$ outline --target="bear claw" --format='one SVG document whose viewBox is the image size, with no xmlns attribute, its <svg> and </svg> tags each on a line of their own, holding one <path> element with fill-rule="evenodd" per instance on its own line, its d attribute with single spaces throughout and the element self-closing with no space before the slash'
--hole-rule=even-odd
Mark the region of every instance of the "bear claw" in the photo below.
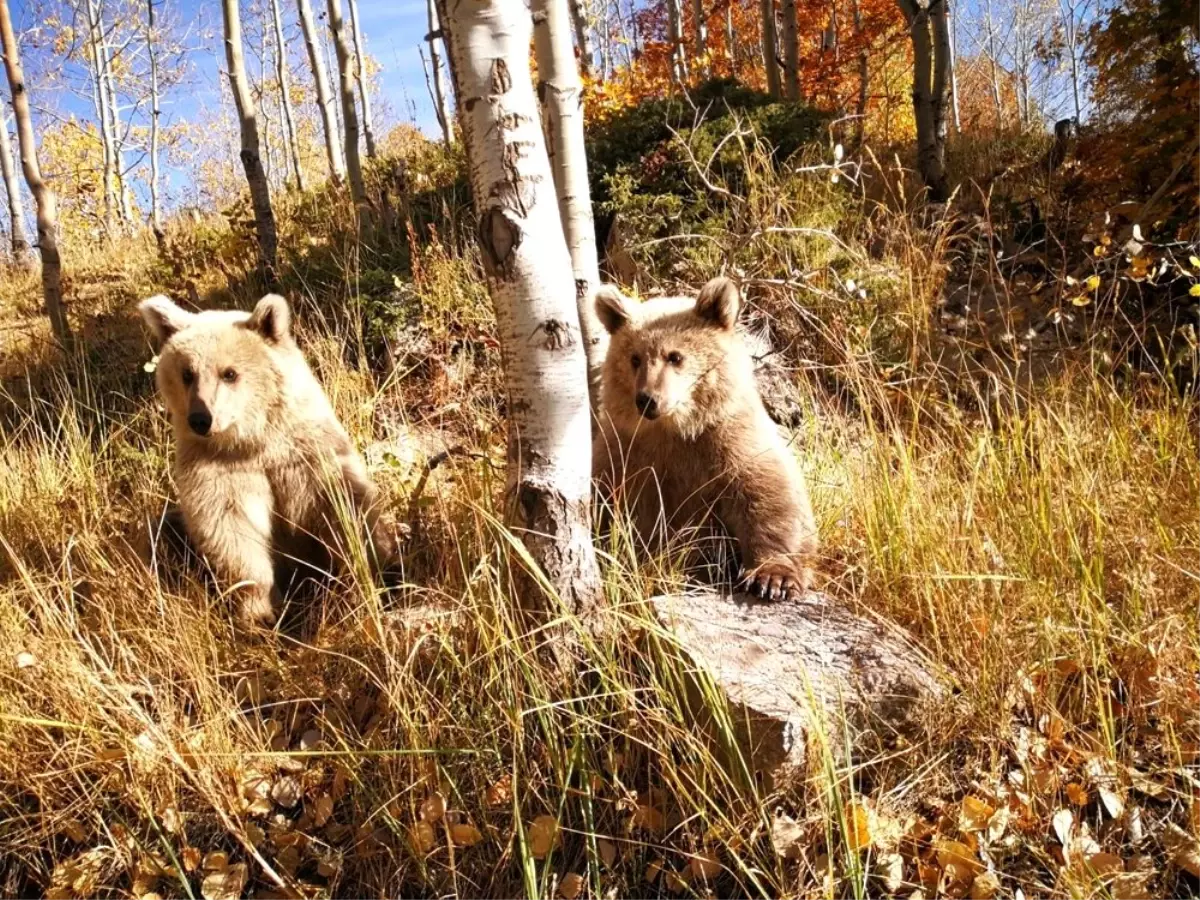
<svg viewBox="0 0 1200 900">
<path fill-rule="evenodd" d="M 801 591 L 798 582 L 790 575 L 773 574 L 768 572 L 759 572 L 751 575 L 743 575 L 740 581 L 740 587 L 752 596 L 769 602 L 788 601 L 799 597 Z"/>
</svg>

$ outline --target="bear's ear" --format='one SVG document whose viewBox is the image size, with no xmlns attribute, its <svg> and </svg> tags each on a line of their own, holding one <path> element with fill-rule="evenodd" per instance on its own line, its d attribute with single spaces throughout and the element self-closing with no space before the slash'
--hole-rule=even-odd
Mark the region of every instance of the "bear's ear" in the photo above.
<svg viewBox="0 0 1200 900">
<path fill-rule="evenodd" d="M 154 334 L 161 347 L 175 334 L 188 326 L 195 317 L 195 314 L 185 311 L 164 295 L 156 295 L 141 302 L 138 308 L 143 318 Z"/>
<path fill-rule="evenodd" d="M 711 280 L 702 288 L 696 302 L 695 310 L 698 316 L 726 330 L 732 330 L 736 323 L 741 303 L 739 291 L 734 282 L 723 276 Z"/>
<path fill-rule="evenodd" d="M 284 298 L 276 294 L 268 294 L 259 301 L 246 324 L 248 328 L 258 332 L 268 343 L 278 343 L 290 335 L 291 316 L 289 306 Z"/>
<path fill-rule="evenodd" d="M 631 301 L 624 297 L 614 285 L 602 285 L 595 291 L 594 298 L 596 314 L 609 334 L 613 334 L 630 322 L 632 318 Z"/>
</svg>

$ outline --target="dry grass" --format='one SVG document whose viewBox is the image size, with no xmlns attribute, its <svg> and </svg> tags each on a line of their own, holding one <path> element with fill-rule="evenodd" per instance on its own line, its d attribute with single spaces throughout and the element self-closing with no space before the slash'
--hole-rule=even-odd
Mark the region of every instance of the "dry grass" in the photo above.
<svg viewBox="0 0 1200 900">
<path fill-rule="evenodd" d="M 170 495 L 168 432 L 152 398 L 139 344 L 59 370 L 30 341 L 6 345 L 7 384 L 0 474 L 0 895 L 546 896 L 743 895 L 985 894 L 994 871 L 1000 896 L 1173 896 L 1197 892 L 1174 829 L 1197 836 L 1197 628 L 1200 478 L 1194 401 L 1149 378 L 1120 389 L 1081 362 L 989 418 L 964 412 L 926 382 L 885 380 L 848 349 L 840 381 L 856 412 L 836 412 L 814 390 L 797 440 L 824 539 L 826 589 L 843 603 L 908 627 L 957 689 L 913 739 L 878 760 L 839 761 L 840 735 L 825 735 L 808 780 L 769 795 L 743 773 L 720 766 L 681 699 L 687 665 L 653 625 L 642 601 L 670 575 L 613 542 L 605 556 L 611 604 L 624 623 L 620 636 L 597 640 L 564 610 L 552 625 L 533 630 L 517 618 L 506 585 L 521 559 L 497 521 L 503 449 L 494 378 L 440 368 L 383 380 L 345 360 L 362 327 L 311 324 L 304 341 L 343 419 L 369 455 L 396 508 L 408 510 L 429 437 L 466 445 L 425 484 L 402 589 L 386 595 L 363 577 L 348 577 L 288 612 L 286 628 L 267 640 L 238 635 L 228 607 L 198 574 L 157 573 L 150 534 Z M 940 245 L 912 234 L 896 237 L 895 273 L 924 253 L 920 277 L 902 280 L 897 306 L 915 359 Z M 575 633 L 585 650 L 582 671 L 565 675 L 541 653 L 562 627 Z M 137 272 L 96 302 L 126 328 L 125 300 L 148 276 Z M 423 290 L 464 290 L 428 257 Z M 795 836 L 785 840 L 775 813 L 795 819 Z M 721 720 L 720 697 L 705 699 Z"/>
</svg>

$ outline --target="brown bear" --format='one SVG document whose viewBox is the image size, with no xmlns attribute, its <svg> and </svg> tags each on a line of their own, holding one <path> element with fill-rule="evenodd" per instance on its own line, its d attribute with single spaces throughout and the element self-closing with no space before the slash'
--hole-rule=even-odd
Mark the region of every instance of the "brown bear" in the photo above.
<svg viewBox="0 0 1200 900">
<path fill-rule="evenodd" d="M 366 519 L 376 562 L 386 563 L 394 553 L 394 540 L 376 508 L 376 491 L 359 456 L 291 334 L 291 313 L 285 300 L 276 294 L 263 297 L 252 312 L 219 310 L 191 313 L 161 295 L 143 301 L 138 308 L 160 344 L 156 373 L 157 386 L 169 414 L 177 443 L 174 473 L 186 535 L 223 585 L 241 594 L 240 617 L 246 625 L 269 625 L 276 619 L 280 598 L 274 566 L 282 560 L 306 560 L 330 545 L 338 531 L 339 511 L 351 510 Z"/>
<path fill-rule="evenodd" d="M 679 297 L 634 301 L 608 285 L 597 290 L 596 312 L 611 336 L 602 376 L 599 427 L 593 450 L 594 473 L 602 491 L 627 510 L 640 538 L 652 548 L 675 536 L 702 533 L 714 526 L 736 540 L 742 571 L 741 586 L 751 594 L 770 600 L 797 597 L 808 588 L 817 544 L 815 524 L 803 476 L 794 457 L 765 410 L 756 385 L 753 359 L 736 325 L 741 304 L 738 288 L 727 278 L 716 278 L 705 285 L 696 299 Z"/>
</svg>

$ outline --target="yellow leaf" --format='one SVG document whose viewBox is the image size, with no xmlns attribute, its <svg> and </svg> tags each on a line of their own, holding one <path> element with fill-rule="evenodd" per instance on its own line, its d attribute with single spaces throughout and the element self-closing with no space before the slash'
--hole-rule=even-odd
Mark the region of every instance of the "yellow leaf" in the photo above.
<svg viewBox="0 0 1200 900">
<path fill-rule="evenodd" d="M 485 803 L 490 807 L 506 806 L 512 800 L 512 778 L 510 774 L 506 774 L 498 781 L 489 787 L 485 795 Z"/>
<path fill-rule="evenodd" d="M 536 818 L 531 824 L 528 831 L 528 836 L 530 851 L 535 859 L 543 859 L 559 842 L 559 828 L 557 819 L 549 815 L 543 815 Z"/>
<path fill-rule="evenodd" d="M 1096 275 L 1092 275 L 1087 278 L 1084 285 L 1090 290 L 1094 290 L 1098 289 L 1101 283 L 1100 277 Z"/>
<path fill-rule="evenodd" d="M 967 844 L 940 836 L 935 842 L 935 851 L 938 864 L 943 870 L 953 868 L 957 869 L 957 874 L 972 877 L 982 871 L 983 865 L 975 858 L 971 849 Z"/>
<path fill-rule="evenodd" d="M 845 811 L 846 825 L 846 840 L 851 850 L 856 851 L 866 848 L 871 842 L 870 813 L 860 801 L 854 800 L 847 803 Z"/>
<path fill-rule="evenodd" d="M 1066 786 L 1065 791 L 1070 802 L 1077 806 L 1086 806 L 1089 800 L 1088 792 L 1079 783 L 1073 782 Z"/>
<path fill-rule="evenodd" d="M 432 824 L 426 821 L 423 820 L 416 822 L 410 831 L 410 836 L 412 843 L 416 849 L 423 853 L 428 853 L 433 849 L 436 843 L 436 838 Z"/>
<path fill-rule="evenodd" d="M 1194 269 L 1200 270 L 1200 257 L 1193 255 L 1189 257 L 1189 261 Z"/>
<path fill-rule="evenodd" d="M 1189 289 L 1189 295 L 1193 297 L 1200 297 L 1200 283 L 1192 285 Z"/>
<path fill-rule="evenodd" d="M 643 879 L 648 883 L 654 883 L 657 879 L 663 868 L 661 861 L 657 860 L 653 860 L 648 865 Z"/>
<path fill-rule="evenodd" d="M 960 815 L 961 826 L 964 831 L 982 831 L 987 828 L 989 821 L 995 810 L 991 805 L 980 799 L 971 795 L 967 795 L 963 798 Z"/>
<path fill-rule="evenodd" d="M 477 844 L 483 839 L 483 835 L 473 824 L 467 823 L 460 823 L 455 825 L 451 829 L 451 838 L 456 845 L 466 847 L 471 847 Z"/>
<path fill-rule="evenodd" d="M 223 851 L 214 851 L 205 855 L 203 860 L 202 867 L 205 872 L 222 871 L 229 866 L 228 854 Z"/>
<path fill-rule="evenodd" d="M 439 792 L 434 792 L 423 801 L 420 808 L 420 819 L 431 824 L 435 824 L 441 820 L 444 816 L 446 811 L 446 798 Z"/>
<path fill-rule="evenodd" d="M 982 872 L 974 877 L 968 895 L 971 900 L 990 900 L 998 893 L 1000 886 L 999 877 L 993 872 Z"/>
<path fill-rule="evenodd" d="M 182 859 L 186 872 L 193 872 L 200 866 L 201 858 L 201 854 L 199 850 L 193 847 L 186 847 L 182 852 Z"/>
<path fill-rule="evenodd" d="M 1070 299 L 1070 303 L 1074 306 L 1079 307 L 1083 307 L 1089 305 L 1093 299 L 1089 296 L 1085 295 L 1079 295 Z"/>
<path fill-rule="evenodd" d="M 239 863 L 204 877 L 201 887 L 201 893 L 205 900 L 240 900 L 248 878 L 247 864 Z"/>
<path fill-rule="evenodd" d="M 576 900 L 582 891 L 584 884 L 582 876 L 574 872 L 568 872 L 561 880 L 558 887 L 558 895 L 565 900 Z"/>
<path fill-rule="evenodd" d="M 1086 857 L 1087 866 L 1097 875 L 1101 877 L 1124 872 L 1124 862 L 1120 857 L 1110 853 L 1100 852 L 1091 854 Z"/>
</svg>

